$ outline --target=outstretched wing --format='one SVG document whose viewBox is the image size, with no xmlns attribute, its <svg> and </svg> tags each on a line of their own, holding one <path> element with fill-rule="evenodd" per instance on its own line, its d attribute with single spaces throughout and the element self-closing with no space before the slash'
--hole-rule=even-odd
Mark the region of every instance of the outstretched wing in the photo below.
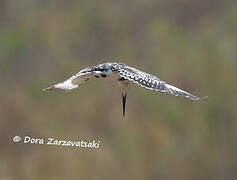
<svg viewBox="0 0 237 180">
<path fill-rule="evenodd" d="M 180 96 L 193 100 L 201 100 L 207 98 L 200 98 L 189 93 L 171 85 L 167 84 L 166 82 L 162 81 L 157 77 L 153 75 L 147 73 L 128 66 L 123 66 L 118 70 L 120 77 L 126 79 L 135 83 L 143 87 L 148 89 L 170 94 L 176 96 Z"/>
<path fill-rule="evenodd" d="M 82 84 L 84 83 L 94 76 L 94 72 L 91 71 L 91 68 L 88 68 L 84 69 L 79 72 L 68 79 L 61 83 L 59 83 L 44 89 L 42 89 L 46 91 L 51 90 L 71 90 L 78 87 Z"/>
</svg>

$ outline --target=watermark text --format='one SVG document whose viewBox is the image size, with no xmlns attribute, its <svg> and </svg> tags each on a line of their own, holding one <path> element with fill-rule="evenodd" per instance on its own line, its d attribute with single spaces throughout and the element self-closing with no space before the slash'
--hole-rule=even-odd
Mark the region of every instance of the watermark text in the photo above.
<svg viewBox="0 0 237 180">
<path fill-rule="evenodd" d="M 19 137 L 21 136 L 14 136 L 12 140 L 16 143 L 33 144 L 45 145 L 62 146 L 78 147 L 83 148 L 99 148 L 100 146 L 100 141 L 95 140 L 89 141 L 80 140 L 80 141 L 67 140 L 57 139 L 52 137 L 44 138 L 38 138 L 27 136 Z"/>
</svg>

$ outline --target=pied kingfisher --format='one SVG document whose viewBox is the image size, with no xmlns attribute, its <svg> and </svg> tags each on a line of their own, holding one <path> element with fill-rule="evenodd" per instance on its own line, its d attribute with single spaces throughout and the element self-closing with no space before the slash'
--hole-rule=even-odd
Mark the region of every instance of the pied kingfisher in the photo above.
<svg viewBox="0 0 237 180">
<path fill-rule="evenodd" d="M 71 90 L 77 88 L 82 84 L 89 80 L 92 77 L 108 79 L 118 82 L 121 91 L 122 97 L 123 117 L 125 114 L 125 109 L 127 94 L 128 87 L 131 81 L 143 87 L 148 89 L 170 94 L 176 96 L 181 96 L 193 100 L 202 100 L 208 97 L 200 98 L 191 94 L 171 85 L 167 84 L 166 82 L 162 81 L 157 77 L 148 73 L 141 71 L 122 63 L 111 62 L 109 63 L 105 63 L 90 67 L 88 67 L 82 70 L 68 79 L 61 83 L 59 83 L 44 89 L 42 89 L 46 91 L 51 90 Z"/>
</svg>

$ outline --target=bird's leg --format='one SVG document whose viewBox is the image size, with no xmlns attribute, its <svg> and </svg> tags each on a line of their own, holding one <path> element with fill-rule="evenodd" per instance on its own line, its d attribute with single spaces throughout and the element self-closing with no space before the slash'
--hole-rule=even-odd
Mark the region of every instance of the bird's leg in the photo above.
<svg viewBox="0 0 237 180">
<path fill-rule="evenodd" d="M 127 93 L 123 94 L 122 92 L 122 102 L 123 112 L 123 116 L 125 116 L 126 104 Z"/>
</svg>

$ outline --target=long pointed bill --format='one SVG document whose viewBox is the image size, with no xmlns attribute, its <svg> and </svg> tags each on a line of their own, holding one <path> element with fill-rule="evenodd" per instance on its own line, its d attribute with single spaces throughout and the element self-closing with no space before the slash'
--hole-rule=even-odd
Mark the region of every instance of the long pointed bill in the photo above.
<svg viewBox="0 0 237 180">
<path fill-rule="evenodd" d="M 125 94 L 122 93 L 122 100 L 123 112 L 123 116 L 125 116 L 126 104 L 127 93 Z"/>
</svg>

